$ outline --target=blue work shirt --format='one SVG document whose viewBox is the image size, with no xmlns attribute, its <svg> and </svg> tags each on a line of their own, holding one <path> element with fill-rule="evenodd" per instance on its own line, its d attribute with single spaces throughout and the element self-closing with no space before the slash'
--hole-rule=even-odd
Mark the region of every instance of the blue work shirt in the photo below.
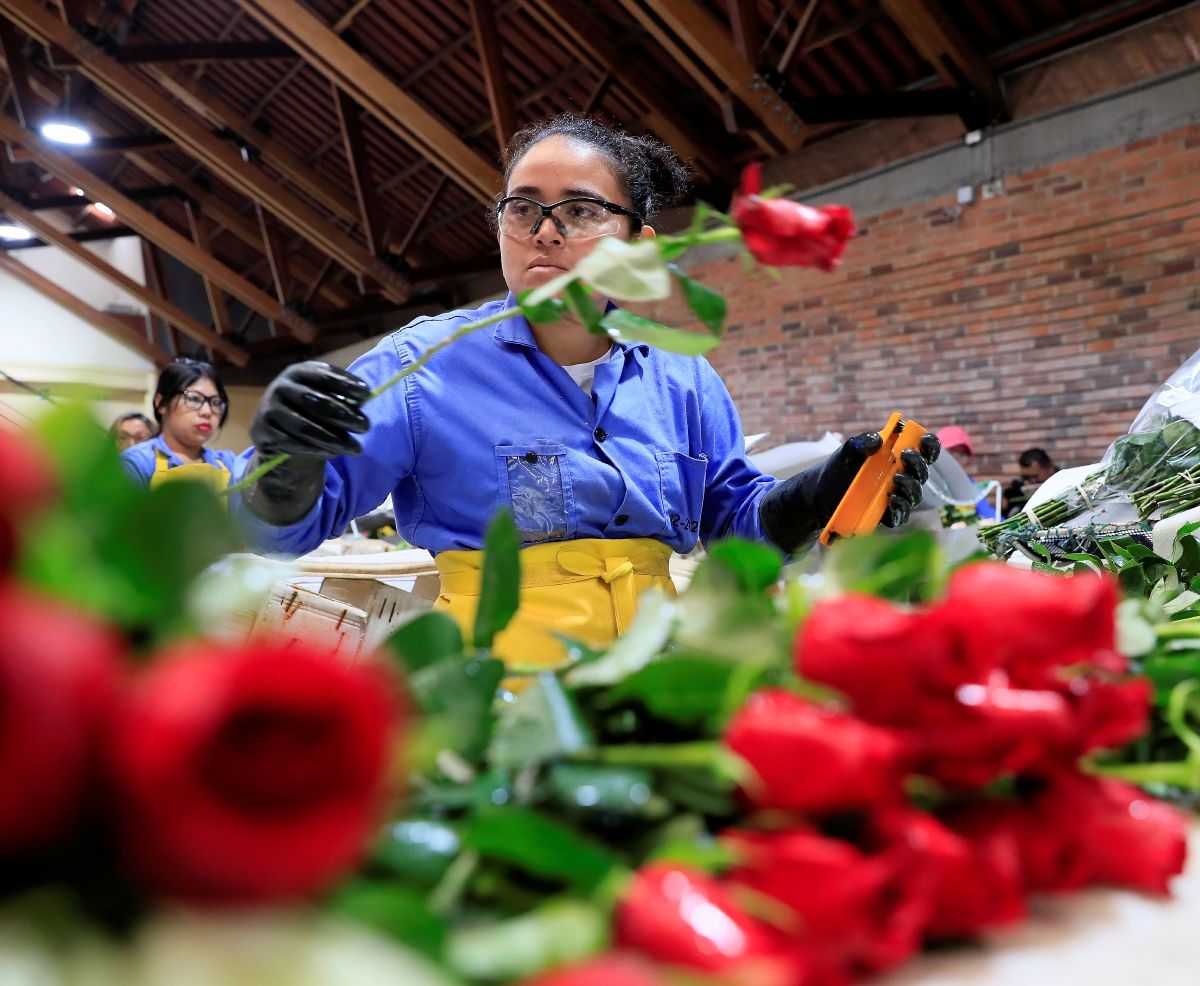
<svg viewBox="0 0 1200 986">
<path fill-rule="evenodd" d="M 169 448 L 161 434 L 145 442 L 135 445 L 121 453 L 122 464 L 131 476 L 144 485 L 148 485 L 156 469 L 157 453 L 162 451 L 167 457 L 169 469 L 189 464 L 188 460 L 183 459 Z M 203 448 L 203 462 L 210 465 L 223 465 L 232 477 L 239 471 L 238 457 L 234 452 Z"/>
<path fill-rule="evenodd" d="M 341 533 L 352 519 L 372 511 L 391 493 L 398 529 L 406 540 L 435 554 L 447 549 L 480 549 L 487 524 L 501 507 L 511 508 L 524 543 L 583 538 L 654 538 L 686 553 L 698 542 L 733 535 L 762 540 L 758 502 L 775 481 L 747 462 L 739 419 L 727 389 L 706 360 L 662 351 L 643 344 L 615 343 L 608 361 L 596 366 L 592 397 L 538 347 L 527 321 L 519 314 L 453 342 L 417 372 L 364 407 L 372 426 L 362 440 L 362 456 L 336 458 L 327 463 L 324 491 L 309 514 L 291 527 L 275 528 L 253 519 L 235 493 L 232 506 L 264 549 L 300 554 Z M 421 318 L 386 338 L 349 368 L 374 389 L 461 326 L 514 305 L 512 297 L 477 308 Z"/>
</svg>

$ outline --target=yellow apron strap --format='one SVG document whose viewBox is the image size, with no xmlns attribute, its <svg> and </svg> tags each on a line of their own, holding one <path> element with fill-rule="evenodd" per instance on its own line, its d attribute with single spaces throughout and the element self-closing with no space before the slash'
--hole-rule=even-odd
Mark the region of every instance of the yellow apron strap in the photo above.
<svg viewBox="0 0 1200 986">
<path fill-rule="evenodd" d="M 611 557 L 599 558 L 585 551 L 564 549 L 556 554 L 557 563 L 571 573 L 601 579 L 610 589 L 618 636 L 626 632 L 636 611 L 637 593 L 634 577 L 635 569 L 633 562 L 629 557 Z"/>
<path fill-rule="evenodd" d="M 581 539 L 528 546 L 520 552 L 521 576 L 520 609 L 507 629 L 498 636 L 493 650 L 511 665 L 553 667 L 563 661 L 566 651 L 557 633 L 597 648 L 606 646 L 633 624 L 639 595 L 652 586 L 674 595 L 669 572 L 670 547 L 652 539 Z M 478 602 L 483 554 L 478 551 L 447 551 L 435 557 L 441 578 L 441 593 L 437 607 L 453 615 L 467 633 L 471 631 Z"/>
<path fill-rule="evenodd" d="M 221 492 L 228 486 L 231 475 L 227 467 L 219 461 L 212 463 L 203 462 L 186 464 L 172 468 L 167 454 L 156 448 L 155 453 L 155 468 L 149 482 L 149 487 L 155 487 L 163 482 L 184 479 L 198 480 L 207 483 L 217 492 Z"/>
</svg>

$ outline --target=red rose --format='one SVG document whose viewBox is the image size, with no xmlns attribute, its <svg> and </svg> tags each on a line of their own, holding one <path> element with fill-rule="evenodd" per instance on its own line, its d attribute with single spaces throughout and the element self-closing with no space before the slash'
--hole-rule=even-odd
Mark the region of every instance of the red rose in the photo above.
<svg viewBox="0 0 1200 986">
<path fill-rule="evenodd" d="M 1169 878 L 1181 872 L 1186 858 L 1188 821 L 1181 812 L 1131 786 L 1115 780 L 1064 772 L 1049 777 L 1041 791 L 1024 801 L 979 803 L 955 813 L 949 824 L 973 839 L 996 832 L 1010 833 L 1017 839 L 1025 887 L 1029 890 L 1067 891 L 1102 882 L 1161 893 L 1168 892 Z"/>
<path fill-rule="evenodd" d="M 28 439 L 8 429 L 0 428 L 0 573 L 9 570 L 16 552 L 16 532 L 18 522 L 52 495 L 57 485 L 49 463 L 38 448 Z"/>
<path fill-rule="evenodd" d="M 119 794 L 120 830 L 132 869 L 150 890 L 187 899 L 240 902 L 300 896 L 321 889 L 356 863 L 376 821 L 385 788 L 395 704 L 377 667 L 346 664 L 320 650 L 259 641 L 241 645 L 193 644 L 157 660 L 135 685 L 118 718 L 111 757 Z"/>
<path fill-rule="evenodd" d="M 1125 745 L 1145 734 L 1149 726 L 1150 707 L 1153 699 L 1153 684 L 1146 678 L 1134 678 L 1114 683 L 1079 676 L 1070 680 L 1064 687 L 1074 711 L 1078 739 L 1076 752 L 1081 753 L 1096 749 L 1114 749 Z"/>
<path fill-rule="evenodd" d="M 967 683 L 945 700 L 924 702 L 907 736 L 914 753 L 916 769 L 951 787 L 983 787 L 1002 775 L 1024 772 L 1062 762 L 1074 749 L 1078 732 L 1068 703 L 1058 692 L 1008 688 L 1003 685 L 1003 675 L 995 675 L 989 684 Z"/>
<path fill-rule="evenodd" d="M 668 986 L 669 981 L 655 966 L 639 956 L 620 952 L 604 955 L 583 964 L 550 971 L 524 982 L 521 986 Z"/>
<path fill-rule="evenodd" d="M 755 986 L 798 986 L 810 977 L 800 952 L 792 950 L 779 932 L 753 918 L 734 904 L 727 889 L 714 879 L 698 871 L 667 864 L 649 864 L 636 872 L 618 905 L 614 918 L 614 942 L 617 947 L 638 950 L 658 961 L 714 973 L 735 974 L 737 982 Z"/>
<path fill-rule="evenodd" d="M 872 596 L 849 594 L 818 602 L 800 628 L 796 636 L 795 668 L 804 678 L 834 687 L 848 697 L 856 713 L 876 723 L 895 724 L 911 722 L 929 696 L 943 697 L 964 682 L 981 680 L 990 667 L 986 662 L 987 655 L 963 647 L 956 629 L 928 611 L 906 609 Z"/>
<path fill-rule="evenodd" d="M 61 605 L 8 585 L 0 587 L 0 792 L 0 855 L 44 847 L 64 835 L 75 821 L 87 791 L 89 775 L 105 723 L 115 701 L 122 648 L 121 640 L 111 628 Z"/>
<path fill-rule="evenodd" d="M 1063 669 L 1081 666 L 1118 674 L 1126 670 L 1126 662 L 1116 651 L 1115 611 L 1118 598 L 1116 582 L 1107 576 L 1089 575 L 1060 576 L 1021 570 L 996 562 L 980 562 L 959 568 L 950 578 L 941 607 L 946 618 L 957 625 L 968 649 L 990 654 L 992 665 L 1005 668 L 1014 686 L 1044 688 L 1061 682 Z"/>
<path fill-rule="evenodd" d="M 971 937 L 988 928 L 1011 924 L 1025 917 L 1025 894 L 1022 882 L 1020 848 L 1012 831 L 996 829 L 973 835 L 955 831 L 926 812 L 898 808 L 876 817 L 875 827 L 891 842 L 905 844 L 921 855 L 934 873 L 932 910 L 925 928 L 925 937 L 935 939 Z"/>
<path fill-rule="evenodd" d="M 817 812 L 869 805 L 883 799 L 896 798 L 900 792 L 902 743 L 894 733 L 831 710 L 825 709 L 779 688 L 755 692 L 729 723 L 724 742 L 751 765 L 758 779 L 746 791 L 757 807 Z"/>
<path fill-rule="evenodd" d="M 762 263 L 777 266 L 806 266 L 832 272 L 837 266 L 855 229 L 851 211 L 847 207 L 834 205 L 812 208 L 784 198 L 762 199 L 758 194 L 761 190 L 761 167 L 753 163 L 742 172 L 742 184 L 731 205 L 731 214 L 750 253 Z"/>
<path fill-rule="evenodd" d="M 739 861 L 728 874 L 727 881 L 750 888 L 785 905 L 795 916 L 794 937 L 799 943 L 852 978 L 897 966 L 920 948 L 921 932 L 931 911 L 933 878 L 924 860 L 907 844 L 882 842 L 865 849 L 804 827 L 777 832 L 727 831 L 721 840 L 735 852 Z"/>
</svg>

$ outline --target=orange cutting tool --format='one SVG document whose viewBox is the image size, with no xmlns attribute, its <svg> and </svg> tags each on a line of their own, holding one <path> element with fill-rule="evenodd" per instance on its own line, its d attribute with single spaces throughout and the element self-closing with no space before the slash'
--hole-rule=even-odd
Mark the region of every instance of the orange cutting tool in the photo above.
<svg viewBox="0 0 1200 986">
<path fill-rule="evenodd" d="M 928 431 L 912 420 L 904 421 L 900 413 L 894 412 L 880 433 L 884 445 L 864 462 L 820 536 L 820 544 L 827 545 L 837 538 L 868 533 L 876 529 L 888 508 L 889 497 L 894 487 L 893 475 L 904 470 L 899 454 L 906 449 L 919 449 L 920 440 Z"/>
</svg>

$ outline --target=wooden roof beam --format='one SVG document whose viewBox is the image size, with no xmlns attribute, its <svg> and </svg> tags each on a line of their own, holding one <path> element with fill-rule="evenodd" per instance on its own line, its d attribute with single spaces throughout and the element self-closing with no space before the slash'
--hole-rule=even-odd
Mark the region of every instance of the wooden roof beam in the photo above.
<svg viewBox="0 0 1200 986">
<path fill-rule="evenodd" d="M 611 73 L 613 81 L 623 85 L 648 111 L 643 120 L 644 124 L 683 157 L 694 162 L 712 176 L 729 178 L 729 163 L 718 158 L 703 141 L 695 138 L 676 122 L 679 116 L 678 109 L 660 90 L 649 88 L 628 67 L 628 60 L 615 43 L 600 35 L 593 27 L 585 30 L 583 19 L 575 16 L 555 0 L 526 0 L 528 13 L 543 29 L 560 34 L 571 42 L 582 57 L 589 57 L 600 71 Z"/>
<path fill-rule="evenodd" d="M 9 22 L 0 21 L 0 50 L 3 54 L 11 86 L 12 97 L 17 117 L 23 127 L 31 128 L 36 125 L 36 101 L 30 84 L 29 67 L 24 51 L 25 39 Z"/>
<path fill-rule="evenodd" d="M 218 285 L 209 278 L 201 276 L 210 311 L 213 327 L 220 336 L 227 336 L 231 334 L 231 325 L 226 297 Z M 199 249 L 207 253 L 212 253 L 208 232 L 199 206 L 188 200 L 185 204 L 185 210 L 193 242 Z"/>
<path fill-rule="evenodd" d="M 246 245 L 257 251 L 261 250 L 262 242 L 257 225 L 214 192 L 202 187 L 181 170 L 167 163 L 152 159 L 143 154 L 131 153 L 126 158 L 146 175 L 156 181 L 172 185 L 191 201 L 197 204 L 210 219 Z M 319 292 L 323 298 L 339 306 L 358 303 L 359 297 L 348 290 L 343 290 L 331 284 L 324 284 Z M 303 277 L 315 277 L 318 268 L 306 262 L 303 266 L 297 265 L 297 273 Z"/>
<path fill-rule="evenodd" d="M 0 114 L 0 140 L 24 144 L 30 148 L 33 158 L 42 168 L 64 181 L 83 189 L 88 196 L 104 202 L 127 224 L 202 275 L 210 277 L 226 291 L 267 318 L 281 322 L 298 338 L 309 343 L 316 335 L 316 327 L 297 313 L 287 309 L 211 255 L 199 250 L 191 241 L 138 205 L 118 190 L 69 157 L 51 148 L 8 116 Z"/>
<path fill-rule="evenodd" d="M 381 215 L 374 198 L 374 185 L 370 177 L 361 108 L 335 84 L 331 84 L 331 88 L 352 186 L 358 207 L 358 222 L 363 232 L 369 250 L 376 254 L 381 252 L 381 244 L 375 224 Z"/>
<path fill-rule="evenodd" d="M 682 54 L 676 49 L 671 52 L 684 68 L 697 62 L 709 68 L 725 88 L 744 103 L 778 144 L 786 151 L 797 150 L 804 142 L 804 128 L 802 122 L 793 117 L 789 119 L 775 109 L 779 102 L 772 100 L 764 102 L 762 90 L 756 87 L 756 66 L 739 53 L 726 30 L 694 0 L 644 0 L 620 0 L 621 4 L 648 30 L 654 22 L 648 13 L 652 12 L 688 49 Z M 661 31 L 655 26 L 652 32 L 661 39 Z M 721 103 L 720 93 L 715 101 Z"/>
<path fill-rule="evenodd" d="M 255 210 L 264 249 L 276 295 L 281 304 L 286 304 L 289 291 L 289 279 L 281 248 L 269 216 L 260 204 L 255 204 Z"/>
<path fill-rule="evenodd" d="M 502 48 L 497 27 L 497 11 L 493 0 L 468 0 L 475 33 L 478 53 L 482 64 L 484 81 L 498 145 L 503 150 L 517 129 L 516 113 L 510 88 L 505 77 Z"/>
<path fill-rule="evenodd" d="M 261 250 L 261 241 L 257 227 L 216 193 L 200 186 L 181 170 L 169 164 L 159 162 L 140 151 L 128 151 L 125 158 L 146 175 L 163 186 L 172 186 L 176 195 L 185 196 L 203 207 L 210 217 L 248 246 L 256 250 Z M 360 296 L 332 282 L 326 277 L 321 279 L 319 295 L 329 303 L 342 307 L 359 302 Z M 39 97 L 50 106 L 57 106 L 61 96 L 48 73 L 34 71 L 31 77 L 31 85 Z M 299 276 L 316 280 L 318 267 L 308 261 L 297 258 L 293 266 Z M 108 127 L 94 110 L 84 115 L 94 133 L 103 133 Z M 141 201 L 139 193 L 122 191 L 131 201 Z"/>
<path fill-rule="evenodd" d="M 139 42 L 113 45 L 109 52 L 122 64 L 185 63 L 207 63 L 221 61 L 284 59 L 295 59 L 297 54 L 288 46 L 275 40 L 242 41 Z M 52 62 L 55 68 L 72 68 L 79 64 L 75 57 L 66 53 L 53 53 Z"/>
<path fill-rule="evenodd" d="M 933 66 L 941 77 L 953 87 L 972 89 L 983 100 L 994 122 L 1003 122 L 1011 119 L 1011 112 L 998 80 L 984 57 L 974 50 L 937 0 L 882 0 L 881 6 L 923 58 Z"/>
<path fill-rule="evenodd" d="M 756 0 L 730 0 L 729 13 L 734 44 L 740 56 L 749 64 L 757 64 L 758 56 L 762 41 L 761 24 L 758 15 Z"/>
<path fill-rule="evenodd" d="M 496 168 L 458 138 L 452 130 L 401 89 L 394 80 L 353 49 L 326 24 L 295 0 L 235 0 L 238 4 L 278 37 L 292 45 L 310 65 L 348 94 L 391 130 L 414 147 L 478 199 L 487 203 L 500 187 L 500 176 Z"/>
<path fill-rule="evenodd" d="M 279 140 L 266 134 L 255 125 L 252 118 L 241 113 L 232 105 L 188 78 L 186 72 L 150 65 L 142 71 L 171 96 L 215 126 L 231 130 L 243 141 L 254 148 L 262 161 L 269 165 L 291 183 L 342 221 L 353 224 L 360 221 L 354 198 L 343 193 L 291 151 Z"/>
<path fill-rule="evenodd" d="M 0 268 L 106 335 L 146 356 L 160 369 L 171 363 L 171 356 L 116 316 L 97 309 L 6 253 L 0 252 Z"/>
<path fill-rule="evenodd" d="M 77 242 L 68 234 L 59 230 L 41 215 L 25 208 L 14 199 L 0 193 L 0 208 L 14 220 L 24 225 L 46 241 L 58 247 L 102 277 L 145 304 L 152 311 L 193 339 L 215 351 L 219 351 L 236 365 L 244 365 L 249 359 L 248 353 L 228 340 L 223 339 L 166 299 L 147 288 Z"/>
<path fill-rule="evenodd" d="M 123 225 L 118 225 L 73 232 L 67 235 L 76 243 L 99 242 L 124 237 L 138 235 L 131 228 Z M 0 241 L 0 250 L 10 251 L 43 247 L 49 245 L 46 241 L 35 236 L 22 240 L 8 240 Z"/>
<path fill-rule="evenodd" d="M 371 254 L 306 201 L 277 182 L 255 164 L 244 160 L 232 146 L 214 135 L 189 115 L 180 113 L 176 106 L 139 73 L 119 64 L 82 35 L 62 23 L 34 0 L 0 0 L 0 12 L 44 43 L 58 44 L 80 59 L 82 72 L 117 102 L 170 137 L 237 190 L 265 207 L 324 251 L 356 273 L 365 274 L 381 284 L 390 297 L 404 299 L 411 292 L 407 281 L 380 258 Z"/>
</svg>

